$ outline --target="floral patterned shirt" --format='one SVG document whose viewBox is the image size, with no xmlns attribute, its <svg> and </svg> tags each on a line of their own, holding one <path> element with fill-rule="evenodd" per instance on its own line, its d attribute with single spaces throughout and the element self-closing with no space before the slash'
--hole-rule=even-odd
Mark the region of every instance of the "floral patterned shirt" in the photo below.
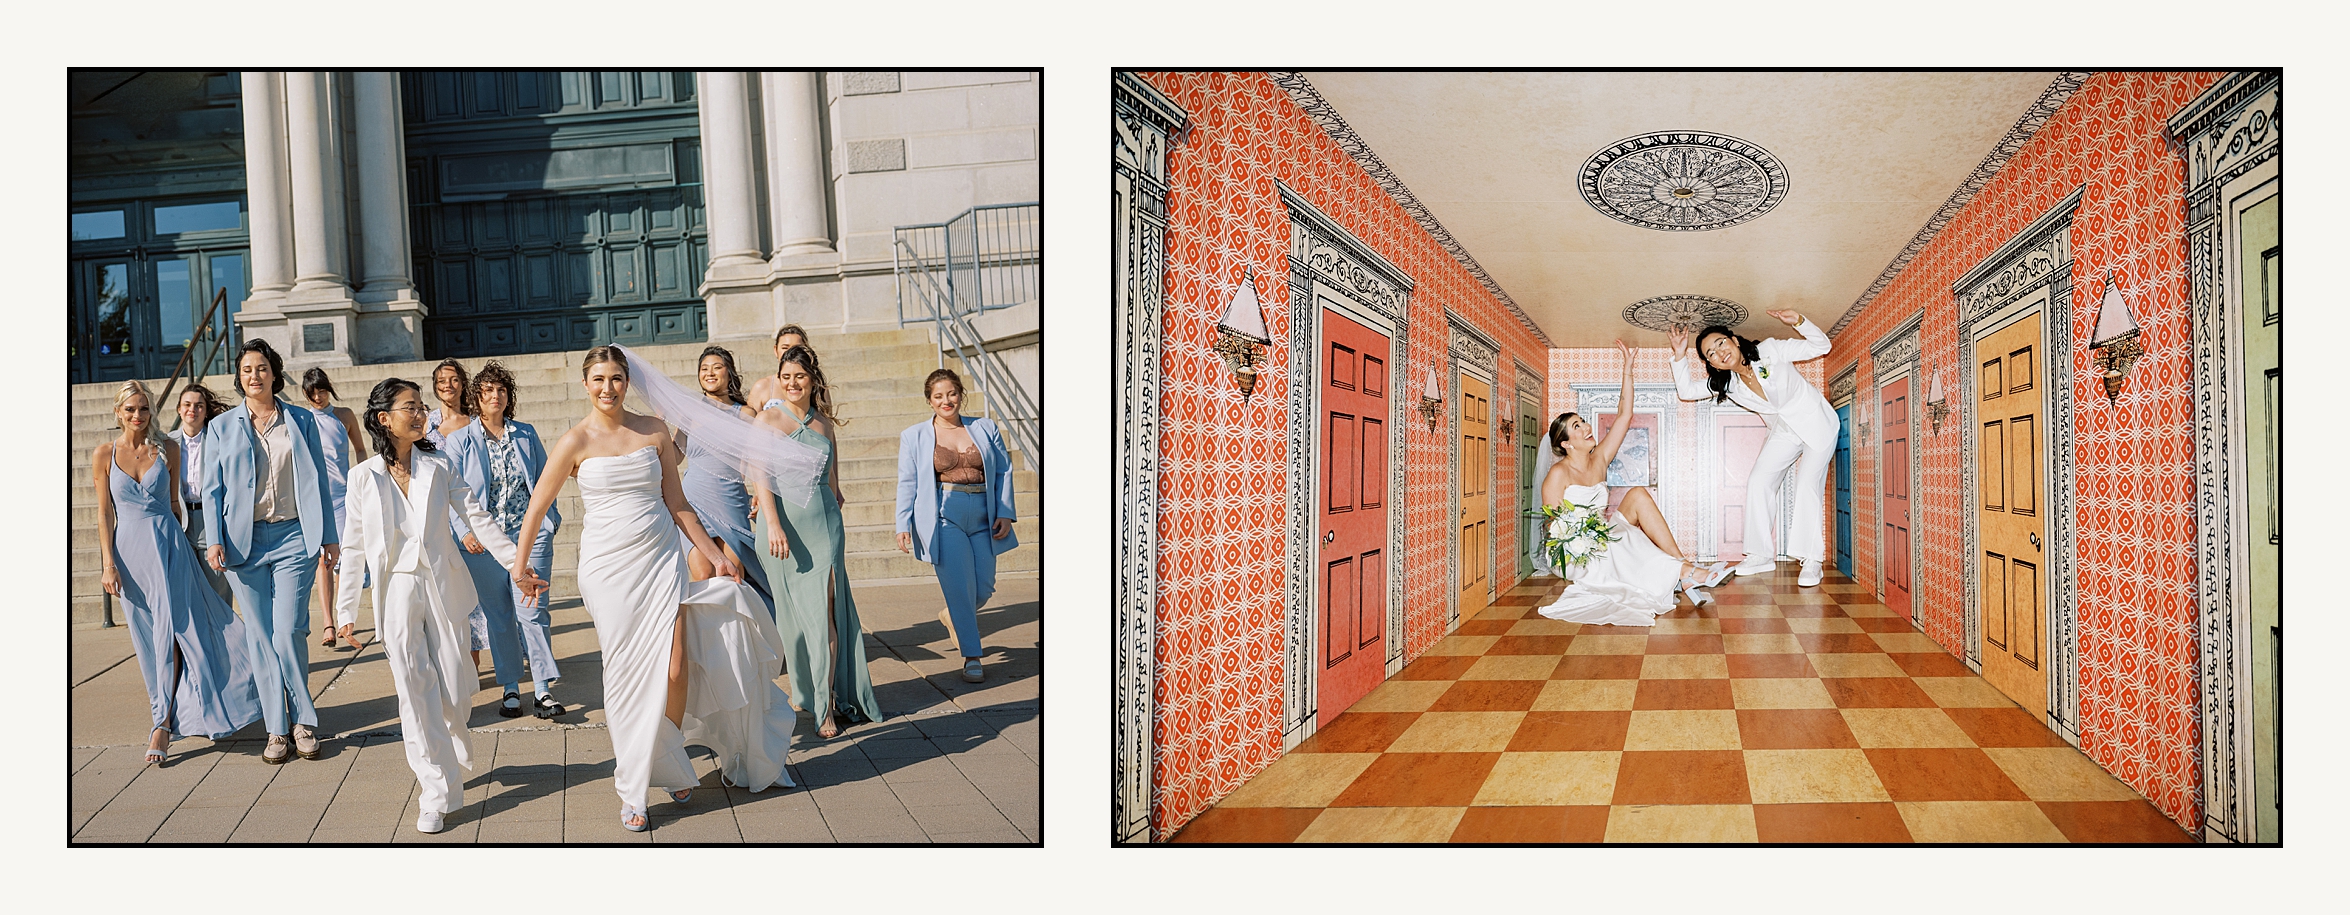
<svg viewBox="0 0 2350 915">
<path fill-rule="evenodd" d="M 483 498 L 484 509 L 495 518 L 502 529 L 523 548 L 528 549 L 516 535 L 530 503 L 532 482 L 529 478 L 513 436 L 510 432 L 504 439 L 483 435 L 487 453 L 487 490 Z"/>
</svg>

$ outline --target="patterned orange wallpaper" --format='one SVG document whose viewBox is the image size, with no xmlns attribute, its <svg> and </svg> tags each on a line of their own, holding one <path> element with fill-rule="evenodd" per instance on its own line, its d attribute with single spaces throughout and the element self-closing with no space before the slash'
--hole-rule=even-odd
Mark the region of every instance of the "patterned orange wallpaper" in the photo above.
<svg viewBox="0 0 2350 915">
<path fill-rule="evenodd" d="M 1187 111 L 1193 127 L 1170 152 L 1162 449 L 1161 555 L 1154 700 L 1157 792 L 1154 818 L 1161 836 L 1169 834 L 1280 756 L 1281 742 L 1286 442 L 1289 221 L 1275 183 L 1289 187 L 1411 277 L 1407 379 L 1445 366 L 1447 308 L 1500 342 L 1497 404 L 1516 399 L 1514 360 L 1541 367 L 1548 360 L 1542 344 L 1262 73 L 1149 73 L 1142 77 Z M 1418 657 L 1445 632 L 1453 495 L 1448 434 L 1413 420 L 1400 428 L 1407 437 L 1405 658 Z M 1271 339 L 1259 385 L 1245 405 L 1233 390 L 1223 360 L 1210 350 L 1221 309 L 1252 268 Z M 1503 584 L 1515 576 L 1516 524 L 1496 524 L 1490 561 Z M 1504 449 L 1493 480 L 1516 480 L 1516 449 Z"/>
<path fill-rule="evenodd" d="M 1935 372 L 1956 392 L 1957 314 L 1951 284 L 2076 188 L 2087 187 L 2073 221 L 2072 379 L 2076 424 L 2072 447 L 2079 495 L 2076 507 L 2081 669 L 2081 731 L 2084 750 L 2184 826 L 2199 822 L 2197 740 L 2191 330 L 2185 269 L 2183 163 L 2165 140 L 2164 121 L 2224 75 L 2217 73 L 2102 73 L 2091 76 L 2038 132 L 1840 335 L 1826 363 L 1829 375 L 1867 357 L 1867 348 L 1902 321 L 1921 312 L 1922 391 Z M 1926 553 L 1914 583 L 1926 634 L 1958 654 L 1962 648 L 1961 439 L 1947 420 L 1942 434 L 1924 433 L 1918 443 L 1924 477 L 1917 528 Z M 2089 339 L 2107 273 L 2139 315 L 2146 355 L 2137 365 L 2118 403 L 2110 406 L 2090 362 Z M 1876 580 L 1875 503 L 1879 469 L 1875 449 L 1856 449 L 1855 536 L 1861 581 Z"/>
</svg>

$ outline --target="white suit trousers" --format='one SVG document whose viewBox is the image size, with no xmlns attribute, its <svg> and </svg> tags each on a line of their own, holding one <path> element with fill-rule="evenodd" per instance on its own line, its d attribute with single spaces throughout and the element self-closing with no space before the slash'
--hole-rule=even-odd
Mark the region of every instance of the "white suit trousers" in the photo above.
<svg viewBox="0 0 2350 915">
<path fill-rule="evenodd" d="M 453 615 L 435 599 L 429 580 L 414 573 L 394 572 L 388 578 L 385 605 L 379 609 L 378 627 L 395 684 L 406 757 L 420 785 L 419 810 L 452 814 L 464 805 L 464 770 L 473 768 L 469 725 L 471 696 L 478 676 L 468 654 L 466 607 Z M 465 574 L 460 569 L 443 574 Z"/>
<path fill-rule="evenodd" d="M 1799 560 L 1824 561 L 1824 504 L 1826 480 L 1834 458 L 1833 449 L 1809 446 L 1792 431 L 1775 431 L 1768 437 L 1759 452 L 1749 478 L 1745 516 L 1745 542 L 1748 558 L 1787 555 Z M 1788 544 L 1777 544 L 1785 471 L 1795 465 L 1791 531 Z"/>
</svg>

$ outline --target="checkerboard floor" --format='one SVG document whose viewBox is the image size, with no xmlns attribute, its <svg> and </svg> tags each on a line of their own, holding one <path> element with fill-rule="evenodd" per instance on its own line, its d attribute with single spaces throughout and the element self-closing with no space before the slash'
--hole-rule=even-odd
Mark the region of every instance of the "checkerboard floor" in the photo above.
<svg viewBox="0 0 2350 915">
<path fill-rule="evenodd" d="M 1538 578 L 1502 596 L 1335 720 L 1182 829 L 1172 841 L 1211 843 L 1364 842 L 1545 843 L 2184 843 L 2192 840 L 2177 825 L 1849 579 L 1832 575 L 1818 588 L 1798 588 L 1792 562 L 1777 574 L 1734 579 L 1704 609 L 1683 605 L 1650 628 L 1564 624 L 1538 615 L 1564 583 Z"/>
</svg>

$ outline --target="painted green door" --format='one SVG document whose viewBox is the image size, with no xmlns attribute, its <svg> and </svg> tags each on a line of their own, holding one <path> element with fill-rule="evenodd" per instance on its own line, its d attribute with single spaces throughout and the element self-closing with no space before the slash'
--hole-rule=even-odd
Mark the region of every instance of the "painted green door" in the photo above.
<svg viewBox="0 0 2350 915">
<path fill-rule="evenodd" d="M 1522 581 L 1533 574 L 1532 547 L 1539 536 L 1538 514 L 1534 513 L 1539 501 L 1538 483 L 1534 475 L 1537 453 L 1544 431 L 1538 416 L 1539 410 L 1531 403 L 1520 401 L 1517 421 L 1519 505 L 1522 509 L 1521 537 L 1518 552 L 1517 578 Z"/>
<path fill-rule="evenodd" d="M 2262 843 L 2281 840 L 2281 722 L 2278 701 L 2281 690 L 2281 506 L 2279 502 L 2281 409 L 2281 275 L 2280 196 L 2272 196 L 2242 211 L 2238 254 L 2242 289 L 2247 415 L 2247 460 L 2241 468 L 2247 475 L 2252 627 L 2256 836 Z"/>
</svg>

